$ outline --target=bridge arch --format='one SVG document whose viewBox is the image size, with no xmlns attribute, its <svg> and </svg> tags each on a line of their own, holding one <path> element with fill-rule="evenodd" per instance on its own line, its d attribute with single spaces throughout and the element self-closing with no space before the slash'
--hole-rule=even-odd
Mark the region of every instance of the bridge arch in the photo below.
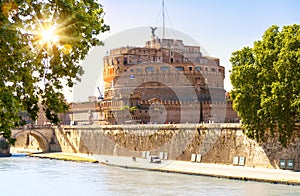
<svg viewBox="0 0 300 196">
<path fill-rule="evenodd" d="M 45 152 L 49 151 L 49 142 L 45 136 L 41 133 L 37 131 L 33 130 L 21 130 L 23 131 L 19 131 L 12 135 L 12 138 L 18 139 L 17 138 L 22 135 L 29 134 L 32 136 L 38 141 L 39 145 L 39 146 L 43 152 Z"/>
</svg>

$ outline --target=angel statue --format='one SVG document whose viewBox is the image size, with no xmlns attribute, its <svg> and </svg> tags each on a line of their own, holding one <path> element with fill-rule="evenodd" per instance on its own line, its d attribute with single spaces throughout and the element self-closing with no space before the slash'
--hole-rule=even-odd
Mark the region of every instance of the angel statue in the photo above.
<svg viewBox="0 0 300 196">
<path fill-rule="evenodd" d="M 156 27 L 150 27 L 152 35 L 153 36 L 155 37 L 155 30 L 158 28 Z"/>
</svg>

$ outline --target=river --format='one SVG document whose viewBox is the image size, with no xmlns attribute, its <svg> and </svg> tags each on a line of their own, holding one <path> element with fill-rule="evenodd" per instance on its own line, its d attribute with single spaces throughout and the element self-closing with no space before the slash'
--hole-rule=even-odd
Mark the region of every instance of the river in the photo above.
<svg viewBox="0 0 300 196">
<path fill-rule="evenodd" d="M 23 157 L 11 157 L 7 158 L 0 158 L 0 196 L 19 195 L 26 196 L 38 195 L 47 196 L 45 195 L 66 196 L 87 195 L 91 196 L 96 195 L 256 195 L 300 195 L 300 186 L 293 186 L 254 182 L 248 182 L 207 177 L 169 173 L 165 173 L 125 169 L 98 164 L 70 162 L 54 160 Z"/>
</svg>

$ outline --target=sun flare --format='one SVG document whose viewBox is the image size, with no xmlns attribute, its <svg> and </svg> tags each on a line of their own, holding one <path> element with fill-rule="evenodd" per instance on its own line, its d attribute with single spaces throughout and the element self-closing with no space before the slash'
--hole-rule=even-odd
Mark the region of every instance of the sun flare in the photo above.
<svg viewBox="0 0 300 196">
<path fill-rule="evenodd" d="M 58 34 L 57 36 L 55 32 L 56 30 L 55 26 L 51 26 L 51 27 L 47 29 L 43 29 L 40 34 L 41 36 L 41 42 L 46 43 L 57 43 L 59 40 Z"/>
</svg>

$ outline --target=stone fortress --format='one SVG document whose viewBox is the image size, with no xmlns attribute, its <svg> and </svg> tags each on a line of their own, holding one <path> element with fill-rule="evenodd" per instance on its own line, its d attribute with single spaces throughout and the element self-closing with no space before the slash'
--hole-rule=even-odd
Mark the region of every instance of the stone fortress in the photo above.
<svg viewBox="0 0 300 196">
<path fill-rule="evenodd" d="M 123 47 L 111 50 L 109 54 L 103 58 L 104 62 L 104 69 L 103 73 L 104 85 L 104 96 L 99 103 L 101 115 L 104 121 L 110 124 L 143 123 L 156 123 L 160 124 L 173 123 L 227 122 L 237 122 L 238 118 L 231 106 L 231 102 L 225 99 L 224 81 L 225 73 L 225 68 L 220 65 L 219 59 L 207 56 L 203 56 L 200 50 L 200 46 L 185 46 L 182 40 L 158 38 L 152 29 L 151 41 L 147 41 L 145 47 Z"/>
</svg>

